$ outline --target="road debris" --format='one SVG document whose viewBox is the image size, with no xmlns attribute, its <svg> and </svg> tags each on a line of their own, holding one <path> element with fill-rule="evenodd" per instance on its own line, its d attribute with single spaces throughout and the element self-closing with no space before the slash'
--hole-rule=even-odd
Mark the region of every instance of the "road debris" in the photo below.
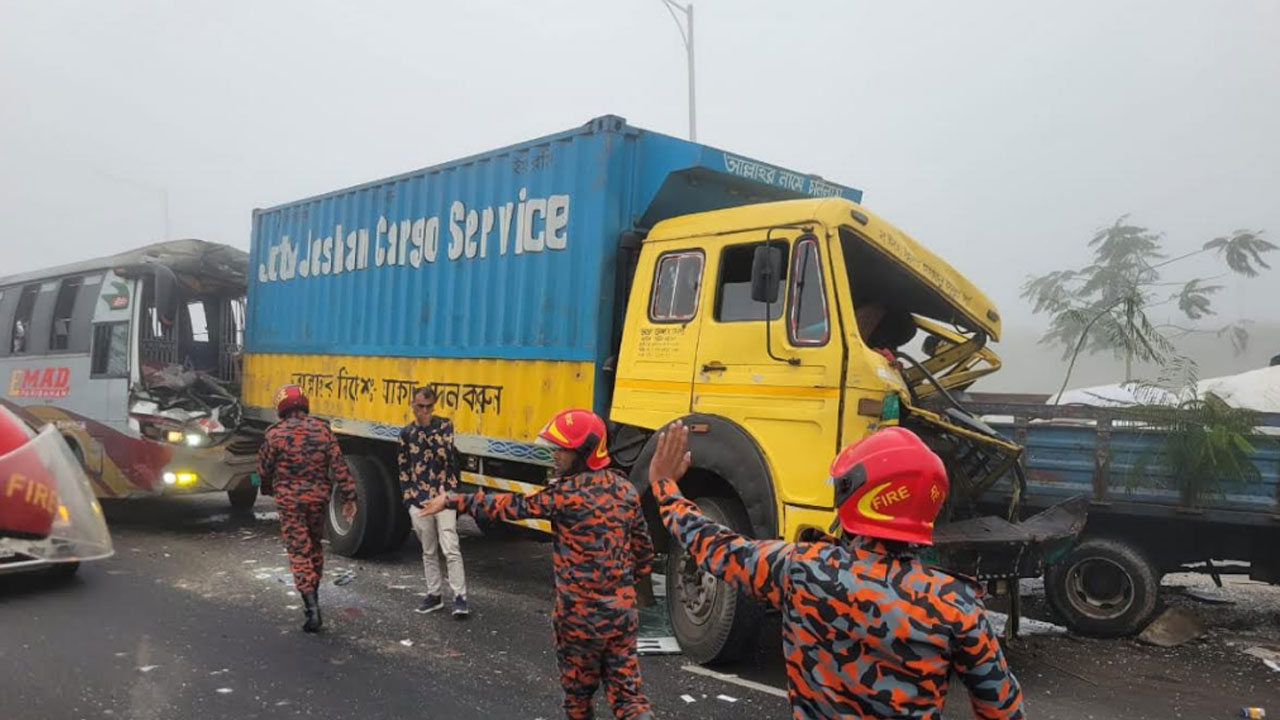
<svg viewBox="0 0 1280 720">
<path fill-rule="evenodd" d="M 1188 587 L 1183 589 L 1183 594 L 1187 597 L 1207 604 L 1226 605 L 1235 605 L 1237 601 L 1226 588 L 1208 587 Z"/>
<path fill-rule="evenodd" d="M 1207 631 L 1199 619 L 1186 609 L 1179 607 L 1171 607 L 1154 620 L 1138 637 L 1139 641 L 1162 648 L 1172 648 L 1203 637 Z"/>
<path fill-rule="evenodd" d="M 673 655 L 680 654 L 682 651 L 675 637 L 659 637 L 657 638 L 638 638 L 636 642 L 637 644 L 637 653 L 642 656 L 659 655 Z"/>
<path fill-rule="evenodd" d="M 738 699 L 727 695 L 721 694 L 716 696 L 719 700 L 730 703 L 734 703 L 738 702 Z"/>
<path fill-rule="evenodd" d="M 145 665 L 137 668 L 139 672 L 144 673 L 148 673 L 158 668 L 158 665 Z"/>
<path fill-rule="evenodd" d="M 224 695 L 233 693 L 233 689 L 224 687 L 225 688 L 219 688 L 215 691 L 219 694 L 223 694 Z"/>
<path fill-rule="evenodd" d="M 345 569 L 337 573 L 333 581 L 334 585 L 340 586 L 344 586 L 351 583 L 357 576 L 355 572 L 349 569 Z"/>
<path fill-rule="evenodd" d="M 688 704 L 691 704 L 696 702 L 695 698 L 687 694 L 685 694 L 680 696 L 683 701 Z"/>
<path fill-rule="evenodd" d="M 1274 671 L 1280 672 L 1280 648 L 1259 646 L 1246 648 L 1243 652 L 1246 654 L 1261 660 L 1265 666 Z"/>
<path fill-rule="evenodd" d="M 1023 616 L 1020 621 L 1019 628 L 1019 635 L 1024 637 L 1029 636 L 1065 636 L 1068 632 L 1068 628 L 1048 622 L 1034 619 Z M 986 614 L 994 632 L 997 636 L 1002 636 L 1009 618 L 1007 614 L 988 610 Z"/>
<path fill-rule="evenodd" d="M 414 643 L 411 639 L 405 639 L 399 640 L 399 644 L 406 647 L 413 647 Z"/>
</svg>

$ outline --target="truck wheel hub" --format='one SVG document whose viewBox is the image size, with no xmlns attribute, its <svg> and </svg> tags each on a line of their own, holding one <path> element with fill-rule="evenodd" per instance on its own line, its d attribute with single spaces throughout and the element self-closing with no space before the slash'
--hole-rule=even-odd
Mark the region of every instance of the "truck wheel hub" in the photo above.
<svg viewBox="0 0 1280 720">
<path fill-rule="evenodd" d="M 1092 558 L 1075 564 L 1068 572 L 1067 585 L 1069 598 L 1079 611 L 1091 617 L 1102 619 L 1114 618 L 1124 614 L 1133 603 L 1134 591 L 1131 578 L 1119 565 L 1106 559 Z"/>
<path fill-rule="evenodd" d="M 678 586 L 682 604 L 688 616 L 698 624 L 706 622 L 715 603 L 719 587 L 714 577 L 699 570 L 691 556 L 686 554 L 682 557 Z"/>
<path fill-rule="evenodd" d="M 350 532 L 352 523 L 345 518 L 341 508 L 342 503 L 336 486 L 331 493 L 328 511 L 329 513 L 330 526 L 335 530 L 337 534 L 345 536 Z"/>
</svg>

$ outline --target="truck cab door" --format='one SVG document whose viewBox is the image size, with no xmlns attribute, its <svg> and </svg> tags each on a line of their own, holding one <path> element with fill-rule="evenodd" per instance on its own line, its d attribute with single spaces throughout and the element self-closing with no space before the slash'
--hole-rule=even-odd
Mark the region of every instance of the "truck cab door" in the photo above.
<svg viewBox="0 0 1280 720">
<path fill-rule="evenodd" d="M 760 445 L 771 465 L 783 513 L 781 528 L 795 527 L 785 516 L 816 508 L 830 509 L 833 491 L 827 482 L 829 463 L 838 450 L 842 381 L 843 345 L 824 230 L 785 228 L 720 236 L 708 250 L 708 280 L 702 297 L 709 310 L 702 323 L 695 364 L 692 411 L 727 417 L 743 427 Z M 752 268 L 760 248 L 774 248 L 779 262 L 777 302 L 760 302 L 752 297 Z"/>
<path fill-rule="evenodd" d="M 685 239 L 646 244 L 637 265 L 635 282 L 628 307 L 610 416 L 613 420 L 641 427 L 656 428 L 689 412 L 692 379 L 694 374 L 699 331 L 706 312 L 703 300 L 707 258 L 700 241 Z"/>
</svg>

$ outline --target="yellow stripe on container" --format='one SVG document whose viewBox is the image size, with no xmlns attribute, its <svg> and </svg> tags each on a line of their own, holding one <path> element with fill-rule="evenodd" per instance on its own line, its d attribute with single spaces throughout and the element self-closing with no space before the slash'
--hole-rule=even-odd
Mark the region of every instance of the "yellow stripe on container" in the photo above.
<svg viewBox="0 0 1280 720">
<path fill-rule="evenodd" d="M 391 425 L 404 425 L 412 417 L 404 387 L 433 383 L 455 390 L 438 400 L 436 412 L 454 420 L 457 432 L 494 438 L 530 441 L 555 413 L 569 407 L 592 408 L 594 388 L 594 364 L 581 362 L 312 355 L 250 354 L 244 357 L 243 394 L 249 407 L 271 408 L 273 396 L 281 385 L 297 382 L 310 394 L 312 411 L 320 415 Z M 474 389 L 470 402 L 467 397 L 467 388 Z M 483 401 L 474 392 L 484 393 Z"/>
</svg>

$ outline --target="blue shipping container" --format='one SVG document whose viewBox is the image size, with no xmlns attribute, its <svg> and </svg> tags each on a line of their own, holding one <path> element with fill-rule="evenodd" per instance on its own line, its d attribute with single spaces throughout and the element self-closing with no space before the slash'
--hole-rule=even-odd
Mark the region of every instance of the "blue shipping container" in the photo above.
<svg viewBox="0 0 1280 720">
<path fill-rule="evenodd" d="M 764 201 L 836 195 L 860 202 L 862 192 L 713 148 L 632 127 L 619 117 L 604 116 L 567 132 L 253 213 L 246 351 L 252 354 L 316 354 L 595 362 L 598 368 L 608 354 L 614 319 L 615 260 L 620 237 L 625 230 L 644 230 L 667 217 Z"/>
</svg>

